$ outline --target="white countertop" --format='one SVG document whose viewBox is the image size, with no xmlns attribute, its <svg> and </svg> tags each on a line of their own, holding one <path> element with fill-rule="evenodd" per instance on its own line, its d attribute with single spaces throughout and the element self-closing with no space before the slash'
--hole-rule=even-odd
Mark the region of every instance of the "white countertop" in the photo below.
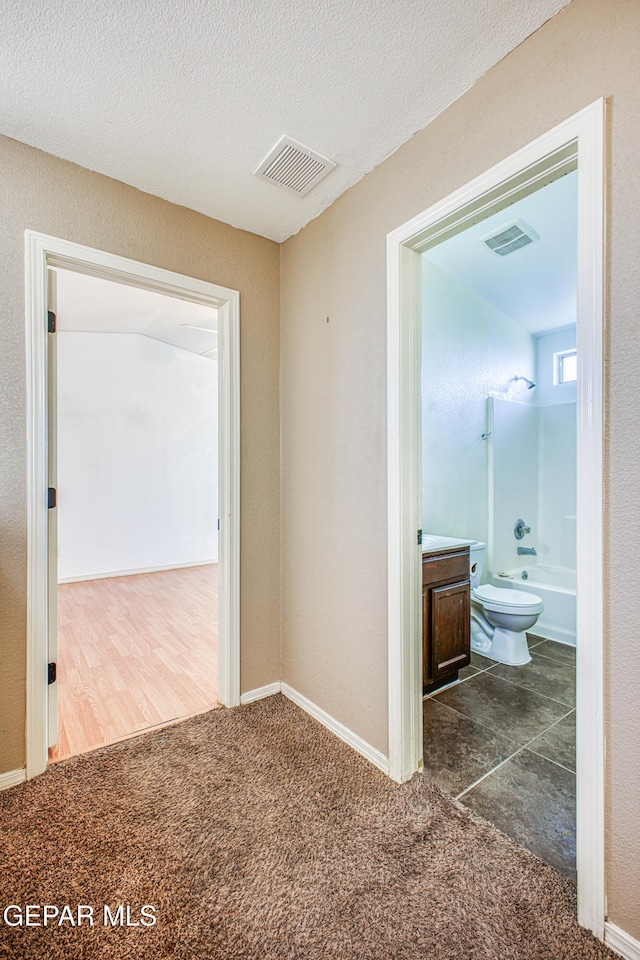
<svg viewBox="0 0 640 960">
<path fill-rule="evenodd" d="M 470 540 L 433 535 L 423 534 L 422 537 L 422 555 L 442 552 L 453 549 L 464 548 L 478 542 L 475 540 Z"/>
</svg>

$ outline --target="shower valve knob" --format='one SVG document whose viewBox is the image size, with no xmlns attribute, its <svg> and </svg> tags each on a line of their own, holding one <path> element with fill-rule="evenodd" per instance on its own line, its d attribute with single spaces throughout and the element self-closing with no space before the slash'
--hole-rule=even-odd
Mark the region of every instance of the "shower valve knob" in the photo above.
<svg viewBox="0 0 640 960">
<path fill-rule="evenodd" d="M 525 525 L 524 520 L 518 519 L 514 526 L 514 535 L 517 540 L 521 540 L 525 535 L 531 533 L 531 528 Z"/>
</svg>

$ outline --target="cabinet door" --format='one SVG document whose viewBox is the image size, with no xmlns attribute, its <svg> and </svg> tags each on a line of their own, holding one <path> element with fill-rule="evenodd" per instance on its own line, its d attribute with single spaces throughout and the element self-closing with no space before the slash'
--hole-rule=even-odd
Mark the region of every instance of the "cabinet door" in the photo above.
<svg viewBox="0 0 640 960">
<path fill-rule="evenodd" d="M 462 582 L 432 588 L 430 600 L 431 677 L 436 684 L 440 678 L 462 668 L 470 662 L 470 586 L 467 580 Z"/>
</svg>

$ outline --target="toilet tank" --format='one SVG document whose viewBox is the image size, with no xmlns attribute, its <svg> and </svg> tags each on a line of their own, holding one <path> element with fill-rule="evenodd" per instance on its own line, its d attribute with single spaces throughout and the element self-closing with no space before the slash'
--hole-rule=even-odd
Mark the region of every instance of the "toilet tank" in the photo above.
<svg viewBox="0 0 640 960">
<path fill-rule="evenodd" d="M 482 581 L 482 576 L 485 562 L 486 544 L 480 540 L 470 545 L 470 579 L 472 588 L 479 585 Z"/>
</svg>

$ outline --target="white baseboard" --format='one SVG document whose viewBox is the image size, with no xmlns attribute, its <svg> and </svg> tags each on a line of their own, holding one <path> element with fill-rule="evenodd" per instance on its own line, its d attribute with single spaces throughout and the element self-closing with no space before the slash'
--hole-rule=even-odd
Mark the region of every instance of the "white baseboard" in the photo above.
<svg viewBox="0 0 640 960">
<path fill-rule="evenodd" d="M 538 621 L 536 624 L 536 631 L 546 639 L 549 639 L 561 644 L 576 648 L 576 630 L 568 630 L 553 624 L 542 623 Z M 532 592 L 535 588 L 535 584 L 529 588 Z"/>
<path fill-rule="evenodd" d="M 606 920 L 605 925 L 605 944 L 611 949 L 627 960 L 640 960 L 640 941 L 636 939 L 616 925 Z"/>
<path fill-rule="evenodd" d="M 18 769 L 16 770 L 10 771 L 0 775 L 0 791 L 4 790 L 26 781 L 26 769 Z"/>
<path fill-rule="evenodd" d="M 241 695 L 240 699 L 240 703 L 244 705 L 276 694 L 281 692 L 281 682 L 273 682 L 273 683 L 251 690 Z"/>
<path fill-rule="evenodd" d="M 112 578 L 164 571 L 178 569 L 183 569 L 207 565 L 214 565 L 218 563 L 218 558 L 214 559 L 204 560 L 184 563 L 174 563 L 165 565 L 131 569 L 94 573 L 57 579 L 59 584 L 89 581 L 100 579 Z"/>
<path fill-rule="evenodd" d="M 372 763 L 385 774 L 389 775 L 389 763 L 388 758 L 326 712 L 286 683 L 275 682 L 247 692 L 241 695 L 240 702 L 244 705 L 280 692 L 328 729 L 335 735 Z"/>
<path fill-rule="evenodd" d="M 281 685 L 281 692 L 329 730 L 368 760 L 384 773 L 389 776 L 389 760 L 380 751 L 373 747 L 332 716 L 283 681 Z"/>
</svg>

